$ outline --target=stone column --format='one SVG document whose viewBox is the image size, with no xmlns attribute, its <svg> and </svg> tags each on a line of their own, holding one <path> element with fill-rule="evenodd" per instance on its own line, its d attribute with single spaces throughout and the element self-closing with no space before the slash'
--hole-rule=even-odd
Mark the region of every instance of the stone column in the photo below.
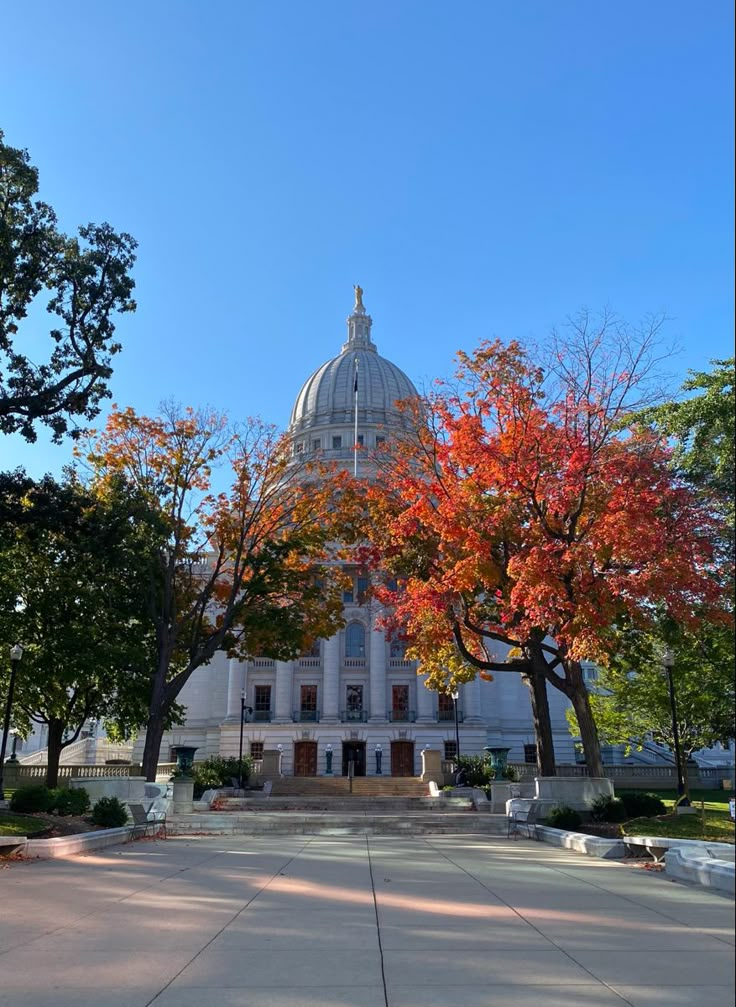
<svg viewBox="0 0 736 1007">
<path fill-rule="evenodd" d="M 335 723 L 339 722 L 339 690 L 340 668 L 340 638 L 338 633 L 324 642 L 323 653 L 323 686 L 322 713 L 321 718 L 322 722 Z"/>
<path fill-rule="evenodd" d="M 417 704 L 417 722 L 426 723 L 434 722 L 435 718 L 435 709 L 436 693 L 426 688 L 424 683 L 428 680 L 426 675 L 416 676 Z"/>
<path fill-rule="evenodd" d="M 480 698 L 480 681 L 477 677 L 473 680 L 462 685 L 462 690 L 464 713 L 464 723 L 472 725 L 477 725 L 482 723 Z"/>
<path fill-rule="evenodd" d="M 242 662 L 235 658 L 229 659 L 228 676 L 227 707 L 226 720 L 239 722 L 241 709 L 241 691 L 246 688 L 247 662 Z"/>
<path fill-rule="evenodd" d="M 441 754 L 439 749 L 424 748 L 421 753 L 422 759 L 422 771 L 421 778 L 422 782 L 434 782 L 441 786 L 444 778 L 441 769 Z"/>
<path fill-rule="evenodd" d="M 387 699 L 386 694 L 386 655 L 387 649 L 384 631 L 374 625 L 370 633 L 370 647 L 369 651 L 370 671 L 370 722 L 386 722 Z"/>
<path fill-rule="evenodd" d="M 294 672 L 293 662 L 276 661 L 276 675 L 274 723 L 292 723 L 293 709 L 293 694 Z"/>
</svg>

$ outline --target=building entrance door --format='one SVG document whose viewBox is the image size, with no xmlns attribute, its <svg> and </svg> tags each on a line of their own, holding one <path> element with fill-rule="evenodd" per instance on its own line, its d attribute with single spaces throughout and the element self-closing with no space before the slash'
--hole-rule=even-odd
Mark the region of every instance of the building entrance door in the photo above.
<svg viewBox="0 0 736 1007">
<path fill-rule="evenodd" d="M 366 742 L 344 741 L 342 744 L 342 775 L 347 776 L 349 772 L 349 764 L 352 760 L 353 766 L 353 776 L 366 776 L 365 756 L 366 750 Z"/>
<path fill-rule="evenodd" d="M 414 743 L 410 741 L 393 741 L 391 744 L 391 776 L 414 776 Z"/>
<path fill-rule="evenodd" d="M 313 741 L 302 741 L 294 743 L 294 776 L 315 776 L 317 772 L 317 742 Z"/>
</svg>

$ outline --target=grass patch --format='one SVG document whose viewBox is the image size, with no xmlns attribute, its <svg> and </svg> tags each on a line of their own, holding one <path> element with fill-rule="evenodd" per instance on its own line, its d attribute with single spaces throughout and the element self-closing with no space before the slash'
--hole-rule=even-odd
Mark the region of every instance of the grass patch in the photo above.
<svg viewBox="0 0 736 1007">
<path fill-rule="evenodd" d="M 697 840 L 704 839 L 711 842 L 726 842 L 732 844 L 736 841 L 734 823 L 730 822 L 727 809 L 723 811 L 709 810 L 707 801 L 704 819 L 701 814 L 685 815 L 668 815 L 655 818 L 640 818 L 627 821 L 622 827 L 625 835 L 638 836 L 657 836 Z"/>
<path fill-rule="evenodd" d="M 728 802 L 730 795 L 729 791 L 712 789 L 714 790 L 691 790 L 691 803 L 700 810 L 700 803 L 704 801 L 706 813 L 710 811 L 718 811 L 728 815 Z M 650 792 L 659 796 L 668 807 L 673 807 L 677 798 L 677 790 L 651 790 Z"/>
<path fill-rule="evenodd" d="M 0 835 L 5 836 L 29 836 L 42 831 L 48 828 L 47 823 L 31 816 L 19 815 L 0 811 Z"/>
</svg>

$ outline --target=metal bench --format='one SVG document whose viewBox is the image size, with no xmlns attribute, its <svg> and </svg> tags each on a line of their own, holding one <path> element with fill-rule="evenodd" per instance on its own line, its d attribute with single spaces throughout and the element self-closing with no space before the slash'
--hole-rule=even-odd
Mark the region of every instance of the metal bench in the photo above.
<svg viewBox="0 0 736 1007">
<path fill-rule="evenodd" d="M 536 823 L 535 818 L 530 808 L 519 808 L 510 810 L 507 819 L 507 838 L 521 834 L 524 828 L 528 838 L 538 840 Z"/>
<path fill-rule="evenodd" d="M 133 821 L 133 826 L 131 834 L 131 839 L 140 832 L 144 837 L 151 828 L 151 835 L 157 835 L 160 830 L 165 838 L 167 838 L 166 823 L 166 816 L 165 812 L 147 812 L 143 805 L 139 804 L 130 804 L 128 805 Z M 154 818 L 149 817 L 149 814 L 156 815 Z"/>
</svg>

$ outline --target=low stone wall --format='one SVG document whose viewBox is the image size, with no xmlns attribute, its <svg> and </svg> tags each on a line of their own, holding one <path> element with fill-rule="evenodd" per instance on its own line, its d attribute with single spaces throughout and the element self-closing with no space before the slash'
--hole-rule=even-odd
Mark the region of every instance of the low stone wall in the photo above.
<svg viewBox="0 0 736 1007">
<path fill-rule="evenodd" d="M 727 859 L 709 854 L 705 848 L 679 847 L 668 850 L 665 856 L 665 873 L 676 880 L 696 884 L 734 896 L 736 892 L 736 866 L 733 859 Z"/>
<path fill-rule="evenodd" d="M 40 859 L 50 859 L 81 854 L 114 845 L 118 845 L 129 841 L 133 831 L 131 827 L 127 826 L 119 828 L 111 829 L 60 837 L 41 839 L 29 839 L 15 851 L 26 857 Z"/>
</svg>

